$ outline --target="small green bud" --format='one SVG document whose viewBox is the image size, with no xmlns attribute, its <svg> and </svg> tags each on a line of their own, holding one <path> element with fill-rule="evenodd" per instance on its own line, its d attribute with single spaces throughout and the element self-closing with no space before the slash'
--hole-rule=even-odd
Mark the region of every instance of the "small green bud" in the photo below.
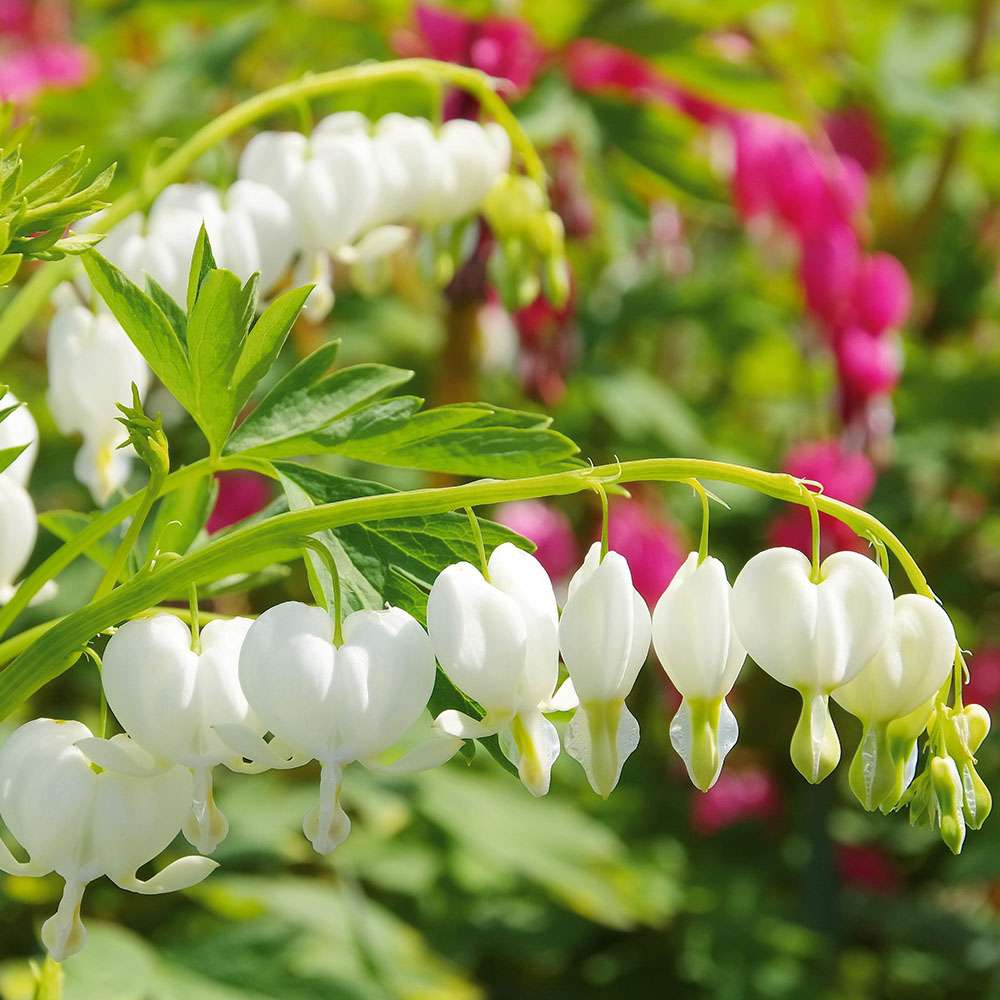
<svg viewBox="0 0 1000 1000">
<path fill-rule="evenodd" d="M 560 217 L 553 211 L 547 211 L 539 215 L 534 216 L 529 222 L 527 236 L 536 251 L 542 256 L 555 255 L 561 255 L 564 251 L 565 232 L 563 223 Z"/>
<path fill-rule="evenodd" d="M 570 273 L 566 259 L 562 255 L 545 257 L 542 264 L 542 287 L 547 298 L 555 308 L 562 309 L 567 303 L 571 289 Z"/>
<path fill-rule="evenodd" d="M 829 696 L 804 689 L 801 693 L 803 703 L 801 713 L 791 741 L 790 754 L 792 761 L 801 774 L 812 784 L 818 784 L 831 774 L 839 762 L 841 754 L 840 744 L 829 709 Z"/>
<path fill-rule="evenodd" d="M 856 798 L 867 811 L 874 811 L 893 796 L 898 800 L 897 788 L 902 784 L 905 759 L 898 763 L 893 759 L 888 738 L 888 726 L 884 723 L 872 723 L 865 726 L 849 770 L 849 784 Z"/>
<path fill-rule="evenodd" d="M 164 479 L 169 472 L 170 462 L 168 440 L 163 428 L 162 417 L 151 418 L 145 415 L 137 385 L 132 384 L 133 403 L 131 407 L 118 403 L 118 408 L 123 416 L 117 419 L 127 430 L 130 443 L 139 457 L 148 467 L 151 479 Z"/>
<path fill-rule="evenodd" d="M 966 825 L 963 810 L 964 797 L 961 778 L 955 762 L 951 757 L 936 756 L 931 759 L 929 768 L 934 799 L 934 810 L 938 816 L 942 840 L 955 855 L 960 853 L 965 839 Z"/>
</svg>

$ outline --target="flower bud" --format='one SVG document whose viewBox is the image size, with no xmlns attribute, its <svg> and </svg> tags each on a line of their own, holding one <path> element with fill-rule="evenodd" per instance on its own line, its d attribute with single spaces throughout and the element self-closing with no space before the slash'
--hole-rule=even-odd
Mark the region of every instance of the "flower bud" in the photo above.
<svg viewBox="0 0 1000 1000">
<path fill-rule="evenodd" d="M 792 743 L 793 762 L 808 780 L 816 784 L 829 774 L 839 760 L 839 743 L 828 708 L 828 694 L 854 678 L 879 650 L 892 623 L 893 593 L 883 573 L 872 560 L 853 552 L 836 552 L 821 563 L 818 583 L 813 581 L 810 560 L 795 549 L 777 548 L 760 553 L 747 563 L 733 585 L 733 618 L 739 638 L 758 665 L 778 681 L 799 691 L 804 704 Z"/>
<path fill-rule="evenodd" d="M 746 656 L 731 621 L 732 593 L 723 564 L 712 556 L 700 562 L 698 552 L 692 552 L 678 571 L 657 603 L 652 618 L 653 645 L 666 673 L 684 699 L 669 728 L 672 745 L 685 762 L 691 780 L 701 791 L 707 791 L 718 779 L 725 757 L 735 744 L 739 726 L 724 700 L 735 682 Z"/>
<path fill-rule="evenodd" d="M 89 729 L 80 723 L 38 719 L 18 728 L 0 750 L 0 817 L 31 859 L 18 863 L 0 841 L 0 869 L 18 876 L 42 876 L 54 871 L 66 882 L 58 912 L 43 924 L 42 939 L 52 959 L 60 962 L 81 949 L 87 935 L 80 918 L 80 904 L 86 884 L 105 874 L 121 888 L 150 895 L 197 885 L 218 866 L 213 860 L 191 857 L 179 859 L 146 881 L 138 880 L 136 870 L 160 854 L 175 838 L 191 802 L 191 773 L 179 767 L 157 770 L 148 754 L 123 734 L 108 741 L 93 738 Z M 109 758 L 124 765 L 125 771 L 97 764 L 91 751 L 104 760 Z"/>
<path fill-rule="evenodd" d="M 568 596 L 559 625 L 560 648 L 580 703 L 569 725 L 566 740 L 566 751 L 583 765 L 593 789 L 605 799 L 617 784 L 625 761 L 638 745 L 639 725 L 624 703 L 648 654 L 651 637 L 651 621 L 648 606 L 633 586 L 627 561 L 617 552 L 609 552 L 601 559 L 601 542 L 595 542 L 569 585 Z"/>
<path fill-rule="evenodd" d="M 965 839 L 966 827 L 963 811 L 963 793 L 962 780 L 954 760 L 950 757 L 934 756 L 929 765 L 930 779 L 933 797 L 932 810 L 939 821 L 941 838 L 954 854 L 959 854 Z"/>
<path fill-rule="evenodd" d="M 864 730 L 851 767 L 851 786 L 862 805 L 869 810 L 881 807 L 891 795 L 901 793 L 901 776 L 912 752 L 907 740 L 896 749 L 905 751 L 904 758 L 894 757 L 889 747 L 888 726 L 895 719 L 902 719 L 923 706 L 939 689 L 951 672 L 957 641 L 949 617 L 936 602 L 922 595 L 906 594 L 894 600 L 892 625 L 879 651 L 856 677 L 833 692 L 834 700 L 862 721 Z"/>
</svg>

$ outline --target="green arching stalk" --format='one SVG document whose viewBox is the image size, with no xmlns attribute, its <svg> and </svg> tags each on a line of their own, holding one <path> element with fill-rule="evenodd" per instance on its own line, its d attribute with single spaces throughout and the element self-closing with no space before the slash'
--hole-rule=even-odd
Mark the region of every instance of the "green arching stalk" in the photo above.
<svg viewBox="0 0 1000 1000">
<path fill-rule="evenodd" d="M 691 486 L 699 496 L 702 510 L 702 519 L 698 553 L 698 566 L 704 562 L 708 554 L 710 513 L 709 504 L 709 499 L 705 489 L 697 479 L 691 479 Z"/>
<path fill-rule="evenodd" d="M 100 222 L 105 232 L 133 212 L 145 209 L 164 188 L 184 177 L 202 155 L 241 130 L 288 107 L 295 107 L 305 101 L 342 91 L 384 82 L 409 81 L 431 87 L 450 85 L 466 90 L 476 98 L 487 114 L 506 130 L 527 174 L 544 189 L 545 171 L 541 160 L 517 119 L 495 91 L 492 78 L 477 70 L 428 59 L 408 59 L 384 63 L 365 64 L 308 75 L 259 94 L 216 117 L 157 165 L 147 171 L 138 185 L 111 204 L 102 214 Z M 70 257 L 43 266 L 26 284 L 0 318 L 0 361 L 4 357 L 22 331 L 45 304 L 58 284 L 70 275 L 73 265 Z"/>
<path fill-rule="evenodd" d="M 481 570 L 485 579 L 489 582 L 489 572 L 487 556 L 480 526 L 472 507 L 466 507 L 465 509 L 470 525 L 471 530 L 476 546 L 479 557 Z"/>
<path fill-rule="evenodd" d="M 343 645 L 342 625 L 343 621 L 343 608 L 342 589 L 339 570 L 333 553 L 317 539 L 307 536 L 301 540 L 303 547 L 314 553 L 324 565 L 331 577 L 333 591 L 334 603 L 332 608 L 326 608 L 333 621 L 333 644 L 337 647 Z"/>
<path fill-rule="evenodd" d="M 12 665 L 0 673 L 0 719 L 5 717 L 42 685 L 62 673 L 78 658 L 80 650 L 95 633 L 137 615 L 193 583 L 209 582 L 226 574 L 233 560 L 252 554 L 287 562 L 301 552 L 304 536 L 347 524 L 442 513 L 503 501 L 572 494 L 608 481 L 635 482 L 649 481 L 678 482 L 697 478 L 732 483 L 784 501 L 805 505 L 815 503 L 817 508 L 840 519 L 862 537 L 870 533 L 881 539 L 896 556 L 918 594 L 934 597 L 921 571 L 899 539 L 875 517 L 840 501 L 807 493 L 798 479 L 786 474 L 769 473 L 721 462 L 685 459 L 652 459 L 510 480 L 482 480 L 462 485 L 355 498 L 286 513 L 235 531 L 150 573 L 135 576 L 103 598 L 61 620 L 22 653 Z"/>
<path fill-rule="evenodd" d="M 806 485 L 802 485 L 810 515 L 811 531 L 811 570 L 810 579 L 815 585 L 822 581 L 821 569 L 821 537 L 819 513 L 815 494 Z"/>
</svg>

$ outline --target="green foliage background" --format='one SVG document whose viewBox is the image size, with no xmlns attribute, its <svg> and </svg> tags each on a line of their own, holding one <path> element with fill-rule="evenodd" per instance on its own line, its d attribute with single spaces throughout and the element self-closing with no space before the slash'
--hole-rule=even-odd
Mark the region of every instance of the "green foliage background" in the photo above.
<svg viewBox="0 0 1000 1000">
<path fill-rule="evenodd" d="M 953 859 L 931 832 L 858 810 L 841 773 L 817 789 L 800 783 L 787 760 L 795 697 L 747 668 L 740 690 L 741 743 L 733 759 L 771 767 L 785 796 L 781 816 L 702 837 L 690 827 L 691 791 L 668 746 L 669 706 L 654 664 L 631 699 L 644 739 L 610 802 L 595 799 L 574 762 L 560 758 L 551 797 L 536 802 L 485 754 L 412 779 L 377 780 L 357 769 L 345 785 L 356 831 L 328 862 L 314 857 L 297 829 L 316 779 L 309 769 L 278 777 L 224 780 L 220 800 L 234 831 L 219 852 L 224 868 L 196 891 L 160 900 L 129 896 L 101 882 L 88 893 L 89 946 L 66 966 L 68 1000 L 186 1000 L 479 997 L 934 998 L 1000 996 L 1000 834 L 993 820 Z M 872 189 L 872 244 L 902 254 L 917 286 L 891 452 L 870 508 L 908 543 L 970 648 L 1000 643 L 1000 343 L 996 234 L 1000 172 L 1000 47 L 987 45 L 983 77 L 965 82 L 961 67 L 977 5 L 956 0 L 910 4 L 883 0 L 615 3 L 550 0 L 520 10 L 554 49 L 577 36 L 604 38 L 640 52 L 694 87 L 737 106 L 798 117 L 801 97 L 825 111 L 858 101 L 874 112 L 887 136 L 891 161 Z M 583 153 L 585 181 L 599 223 L 593 236 L 570 247 L 579 284 L 578 359 L 554 420 L 596 462 L 654 455 L 697 455 L 777 468 L 790 443 L 830 433 L 832 370 L 813 342 L 788 262 L 764 260 L 737 220 L 697 133 L 676 115 L 576 97 L 552 70 L 516 108 L 540 145 L 569 133 Z M 137 183 L 145 166 L 226 106 L 302 72 L 393 56 L 393 34 L 413 20 L 405 1 L 102 2 L 77 3 L 74 34 L 95 53 L 96 72 L 82 90 L 48 94 L 35 105 L 39 131 L 26 154 L 36 168 L 83 143 L 96 171 L 117 159 L 114 192 Z M 295 333 L 274 378 L 327 338 L 341 339 L 339 363 L 376 362 L 416 371 L 412 392 L 447 403 L 435 374 L 454 349 L 444 302 L 409 274 L 387 297 L 341 296 L 325 328 Z M 32 486 L 40 510 L 89 507 L 71 472 L 74 445 L 57 435 L 45 408 L 44 322 L 5 360 L 3 373 L 43 424 L 43 448 Z M 28 997 L 36 925 L 58 898 L 56 880 L 0 880 L 0 998 Z M 732 571 L 761 546 L 773 504 L 745 491 L 726 490 L 732 512 L 714 515 L 712 544 Z M 693 267 L 670 280 L 644 245 L 655 200 L 676 202 L 685 217 Z M 734 72 L 699 44 L 707 32 L 748 24 L 767 36 L 768 66 Z M 32 713 L 93 719 L 97 681 L 82 664 L 35 697 Z M 890 857 L 898 879 L 887 893 L 843 880 L 835 859 L 844 845 L 876 845 Z M 914 229 L 945 142 L 960 133 L 959 154 L 929 227 Z M 490 370 L 471 377 L 476 399 L 531 409 L 514 378 Z M 320 106 L 427 112 L 411 89 L 388 89 Z M 96 584 L 98 569 L 82 560 L 65 577 L 60 600 L 68 611 Z M 232 179 L 241 143 L 235 141 L 202 160 L 198 175 L 221 184 Z M 662 503 L 694 539 L 699 511 L 686 490 L 664 489 Z M 257 592 L 259 606 L 308 592 L 298 570 Z M 328 458 L 330 472 L 385 481 L 385 473 L 350 457 Z M 198 456 L 197 434 L 188 425 L 170 434 L 175 461 Z M 576 498 L 561 504 L 584 534 L 595 518 L 592 500 Z M 1000 751 L 987 741 L 980 772 L 995 788 L 1000 780 Z M 858 736 L 848 719 L 837 717 L 847 751 Z M 420 485 L 422 473 L 399 472 L 392 486 Z M 38 559 L 57 544 L 43 534 Z"/>
</svg>

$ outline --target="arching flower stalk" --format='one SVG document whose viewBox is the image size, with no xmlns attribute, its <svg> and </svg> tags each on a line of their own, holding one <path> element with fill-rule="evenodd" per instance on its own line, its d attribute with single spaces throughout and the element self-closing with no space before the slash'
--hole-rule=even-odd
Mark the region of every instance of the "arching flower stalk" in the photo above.
<svg viewBox="0 0 1000 1000">
<path fill-rule="evenodd" d="M 652 621 L 653 644 L 664 670 L 682 696 L 682 702 L 670 725 L 670 739 L 674 748 L 684 761 L 692 782 L 702 791 L 707 791 L 717 781 L 726 756 L 738 740 L 738 724 L 726 701 L 747 656 L 732 623 L 732 592 L 723 563 L 710 555 L 700 561 L 699 552 L 691 552 L 655 606 Z"/>
<path fill-rule="evenodd" d="M 60 961 L 82 949 L 86 936 L 79 909 L 86 885 L 105 874 L 121 888 L 146 895 L 185 889 L 203 880 L 218 866 L 213 860 L 194 856 L 178 859 L 146 881 L 137 878 L 136 870 L 160 854 L 174 840 L 190 807 L 192 784 L 190 771 L 174 766 L 151 775 L 152 758 L 124 734 L 107 741 L 95 738 L 82 723 L 37 719 L 20 727 L 0 749 L 0 817 L 29 856 L 29 861 L 18 861 L 0 840 L 0 870 L 19 876 L 43 876 L 54 870 L 66 883 L 58 911 L 42 926 L 42 940 L 53 960 Z"/>
<path fill-rule="evenodd" d="M 875 656 L 892 626 L 893 595 L 886 577 L 872 560 L 853 552 L 836 552 L 817 567 L 802 553 L 790 548 L 774 548 L 755 555 L 744 567 L 733 585 L 733 615 L 738 637 L 757 664 L 774 679 L 797 690 L 803 699 L 802 711 L 792 739 L 791 756 L 796 767 L 810 783 L 819 783 L 833 771 L 840 759 L 840 743 L 827 705 L 831 692 L 854 678 Z"/>
<path fill-rule="evenodd" d="M 437 658 L 450 680 L 485 711 L 481 720 L 455 710 L 442 712 L 435 725 L 449 736 L 470 740 L 498 734 L 502 753 L 516 766 L 523 785 L 536 797 L 548 793 L 552 765 L 560 753 L 559 734 L 543 713 L 571 709 L 577 700 L 569 682 L 557 689 L 559 666 L 559 636 L 558 611 L 551 581 L 541 564 L 531 555 L 507 542 L 493 550 L 486 567 L 488 575 L 465 561 L 449 566 L 437 578 L 428 597 L 428 628 Z"/>
<path fill-rule="evenodd" d="M 212 768 L 222 764 L 233 770 L 245 770 L 241 757 L 222 741 L 214 727 L 228 725 L 244 726 L 261 738 L 265 731 L 252 712 L 239 683 L 239 653 L 252 620 L 244 618 L 209 621 L 193 644 L 190 627 L 170 614 L 126 622 L 109 641 L 103 657 L 102 681 L 108 705 L 126 732 L 149 752 L 158 765 L 180 765 L 192 770 L 193 792 L 190 811 L 183 825 L 184 836 L 203 854 L 210 854 L 226 836 L 229 823 L 214 802 Z"/>
<path fill-rule="evenodd" d="M 651 637 L 651 622 L 648 606 L 633 586 L 627 561 L 615 551 L 602 554 L 602 542 L 595 542 L 571 581 L 559 626 L 560 650 L 580 702 L 566 734 L 566 751 L 583 766 L 593 789 L 605 799 L 617 785 L 624 763 L 639 744 L 639 725 L 624 703 L 648 654 Z"/>
</svg>

